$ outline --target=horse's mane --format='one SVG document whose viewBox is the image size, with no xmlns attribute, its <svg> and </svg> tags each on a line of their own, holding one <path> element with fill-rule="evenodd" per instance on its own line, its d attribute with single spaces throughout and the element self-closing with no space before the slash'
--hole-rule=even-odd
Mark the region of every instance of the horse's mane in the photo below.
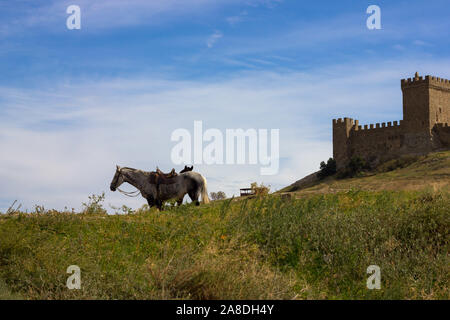
<svg viewBox="0 0 450 320">
<path fill-rule="evenodd" d="M 139 170 L 134 168 L 128 167 L 123 167 L 120 169 L 124 169 L 135 170 Z"/>
<path fill-rule="evenodd" d="M 142 172 L 146 174 L 150 174 L 155 172 L 146 171 L 142 170 L 129 167 L 123 167 L 120 169 L 126 169 L 134 171 Z"/>
</svg>

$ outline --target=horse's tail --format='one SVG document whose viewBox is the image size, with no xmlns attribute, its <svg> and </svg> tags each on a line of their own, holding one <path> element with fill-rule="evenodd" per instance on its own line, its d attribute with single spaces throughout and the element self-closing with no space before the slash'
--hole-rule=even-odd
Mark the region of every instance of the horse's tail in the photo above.
<svg viewBox="0 0 450 320">
<path fill-rule="evenodd" d="M 203 180 L 203 183 L 201 187 L 201 191 L 202 203 L 205 204 L 209 203 L 210 201 L 209 197 L 208 196 L 207 187 L 207 183 L 206 179 L 202 176 L 201 176 Z"/>
</svg>

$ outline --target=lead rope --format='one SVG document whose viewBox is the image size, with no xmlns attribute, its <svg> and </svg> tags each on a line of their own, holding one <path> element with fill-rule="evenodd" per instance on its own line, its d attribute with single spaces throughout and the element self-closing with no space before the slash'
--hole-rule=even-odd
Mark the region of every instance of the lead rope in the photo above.
<svg viewBox="0 0 450 320">
<path fill-rule="evenodd" d="M 136 197 L 140 195 L 140 191 L 138 190 L 130 192 L 124 191 L 119 188 L 117 188 L 118 191 L 125 195 L 129 197 Z"/>
</svg>

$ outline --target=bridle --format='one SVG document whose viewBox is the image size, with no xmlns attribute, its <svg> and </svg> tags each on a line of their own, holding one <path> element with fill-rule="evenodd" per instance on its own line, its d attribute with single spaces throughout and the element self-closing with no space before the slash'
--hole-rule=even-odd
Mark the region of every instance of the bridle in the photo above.
<svg viewBox="0 0 450 320">
<path fill-rule="evenodd" d="M 140 190 L 138 190 L 130 192 L 124 191 L 117 187 L 116 189 L 121 193 L 125 195 L 125 196 L 132 197 L 137 197 L 141 194 Z M 121 175 L 123 174 L 119 169 L 119 174 Z M 117 180 L 119 177 L 118 175 Z M 116 181 L 115 181 L 116 183 L 118 182 Z"/>
<path fill-rule="evenodd" d="M 140 195 L 140 191 L 138 190 L 130 192 L 124 191 L 119 188 L 117 188 L 118 191 L 126 196 L 131 197 L 136 197 Z"/>
</svg>

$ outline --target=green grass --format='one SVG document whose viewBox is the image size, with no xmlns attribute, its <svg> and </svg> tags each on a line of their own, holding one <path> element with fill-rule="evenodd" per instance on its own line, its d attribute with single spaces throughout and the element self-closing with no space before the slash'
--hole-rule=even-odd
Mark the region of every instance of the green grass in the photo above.
<svg viewBox="0 0 450 320">
<path fill-rule="evenodd" d="M 226 200 L 199 207 L 187 205 L 162 212 L 141 210 L 129 215 L 78 214 L 52 211 L 26 214 L 20 213 L 0 216 L 0 277 L 6 284 L 0 292 L 7 292 L 10 298 L 21 297 L 28 299 L 336 299 L 449 299 L 449 194 L 445 192 L 402 191 L 398 192 L 373 192 L 352 190 L 335 194 L 315 195 L 303 199 L 283 200 L 276 196 L 240 201 Z M 68 290 L 65 285 L 68 275 L 65 271 L 69 265 L 78 265 L 81 269 L 82 290 Z M 367 267 L 374 264 L 381 267 L 381 290 L 366 289 Z"/>
</svg>

